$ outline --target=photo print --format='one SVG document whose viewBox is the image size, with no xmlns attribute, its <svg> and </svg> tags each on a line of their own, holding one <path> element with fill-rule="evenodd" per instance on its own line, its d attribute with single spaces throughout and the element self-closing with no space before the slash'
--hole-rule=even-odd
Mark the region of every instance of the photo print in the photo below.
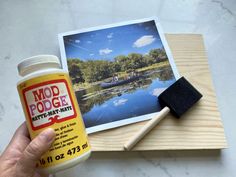
<svg viewBox="0 0 236 177">
<path fill-rule="evenodd" d="M 87 131 L 89 133 L 117 127 L 149 119 L 156 115 L 161 109 L 157 98 L 159 94 L 176 81 L 179 77 L 173 58 L 164 35 L 157 19 L 153 18 L 131 21 L 110 25 L 68 32 L 59 34 L 59 39 L 63 69 L 67 70 L 69 73 Z"/>
</svg>

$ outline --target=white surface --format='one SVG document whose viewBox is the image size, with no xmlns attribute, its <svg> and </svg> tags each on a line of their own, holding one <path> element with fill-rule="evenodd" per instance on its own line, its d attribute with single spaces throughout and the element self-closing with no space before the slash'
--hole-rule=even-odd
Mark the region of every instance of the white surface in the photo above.
<svg viewBox="0 0 236 177">
<path fill-rule="evenodd" d="M 236 130 L 235 126 L 236 122 L 235 114 L 236 100 L 236 84 L 235 80 L 236 72 L 235 68 L 236 64 L 236 2 L 233 0 L 214 0 L 210 1 L 206 0 L 185 0 L 181 1 L 174 0 L 170 1 L 160 0 L 121 0 L 117 1 L 105 0 L 81 1 L 83 0 L 57 0 L 59 1 L 45 0 L 39 1 L 33 0 L 17 1 L 10 0 L 8 1 L 0 1 L 0 80 L 1 84 L 0 91 L 0 136 L 1 140 L 0 147 L 1 151 L 5 148 L 11 137 L 14 131 L 24 119 L 16 88 L 16 83 L 19 77 L 17 75 L 17 65 L 21 59 L 35 55 L 42 54 L 54 54 L 59 56 L 59 48 L 57 34 L 62 32 L 95 26 L 148 17 L 156 15 L 160 20 L 165 33 L 199 33 L 204 35 L 205 43 L 208 53 L 209 63 L 217 96 L 219 107 L 224 125 L 229 148 L 221 151 L 166 151 L 131 153 L 94 153 L 90 159 L 83 164 L 71 169 L 57 174 L 58 177 L 68 176 L 79 177 L 112 176 L 116 177 L 120 176 L 151 177 L 158 176 L 177 177 L 175 176 L 207 177 L 212 176 L 217 177 L 236 176 Z"/>
</svg>

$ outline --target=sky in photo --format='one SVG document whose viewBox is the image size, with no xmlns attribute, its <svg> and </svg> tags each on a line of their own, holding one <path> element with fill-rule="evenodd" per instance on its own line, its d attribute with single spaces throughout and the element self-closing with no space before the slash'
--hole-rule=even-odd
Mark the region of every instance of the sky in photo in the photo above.
<svg viewBox="0 0 236 177">
<path fill-rule="evenodd" d="M 151 49 L 158 48 L 162 48 L 163 46 L 161 41 L 154 21 L 145 22 L 115 27 L 99 30 L 64 36 L 64 41 L 66 54 L 66 58 L 78 58 L 82 60 L 96 60 L 100 59 L 105 60 L 113 60 L 116 56 L 123 55 L 127 55 L 130 53 L 134 53 L 147 54 Z"/>
</svg>

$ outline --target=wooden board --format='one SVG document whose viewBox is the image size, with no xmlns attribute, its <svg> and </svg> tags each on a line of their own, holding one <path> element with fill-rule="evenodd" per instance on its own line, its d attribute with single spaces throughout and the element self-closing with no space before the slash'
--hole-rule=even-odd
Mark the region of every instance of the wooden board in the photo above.
<svg viewBox="0 0 236 177">
<path fill-rule="evenodd" d="M 202 36 L 195 34 L 167 34 L 166 37 L 178 69 L 181 75 L 186 77 L 203 95 L 203 98 L 180 119 L 177 119 L 169 115 L 163 120 L 147 135 L 135 147 L 133 151 L 139 150 L 143 151 L 148 150 L 173 150 L 196 149 L 221 149 L 227 147 L 224 131 L 219 112 L 217 107 L 216 98 L 209 69 Z M 93 151 L 123 151 L 123 144 L 147 122 L 141 122 L 114 129 L 96 133 L 89 135 L 90 141 Z"/>
</svg>

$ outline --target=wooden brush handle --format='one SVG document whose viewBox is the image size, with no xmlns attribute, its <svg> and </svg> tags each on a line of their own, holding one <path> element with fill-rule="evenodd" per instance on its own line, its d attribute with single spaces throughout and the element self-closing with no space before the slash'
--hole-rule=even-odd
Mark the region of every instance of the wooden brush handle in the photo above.
<svg viewBox="0 0 236 177">
<path fill-rule="evenodd" d="M 125 150 L 129 150 L 133 148 L 133 146 L 137 143 L 152 129 L 170 112 L 170 109 L 168 107 L 164 107 L 159 113 L 157 116 L 153 118 L 144 125 L 129 141 L 124 144 L 124 148 Z"/>
</svg>

